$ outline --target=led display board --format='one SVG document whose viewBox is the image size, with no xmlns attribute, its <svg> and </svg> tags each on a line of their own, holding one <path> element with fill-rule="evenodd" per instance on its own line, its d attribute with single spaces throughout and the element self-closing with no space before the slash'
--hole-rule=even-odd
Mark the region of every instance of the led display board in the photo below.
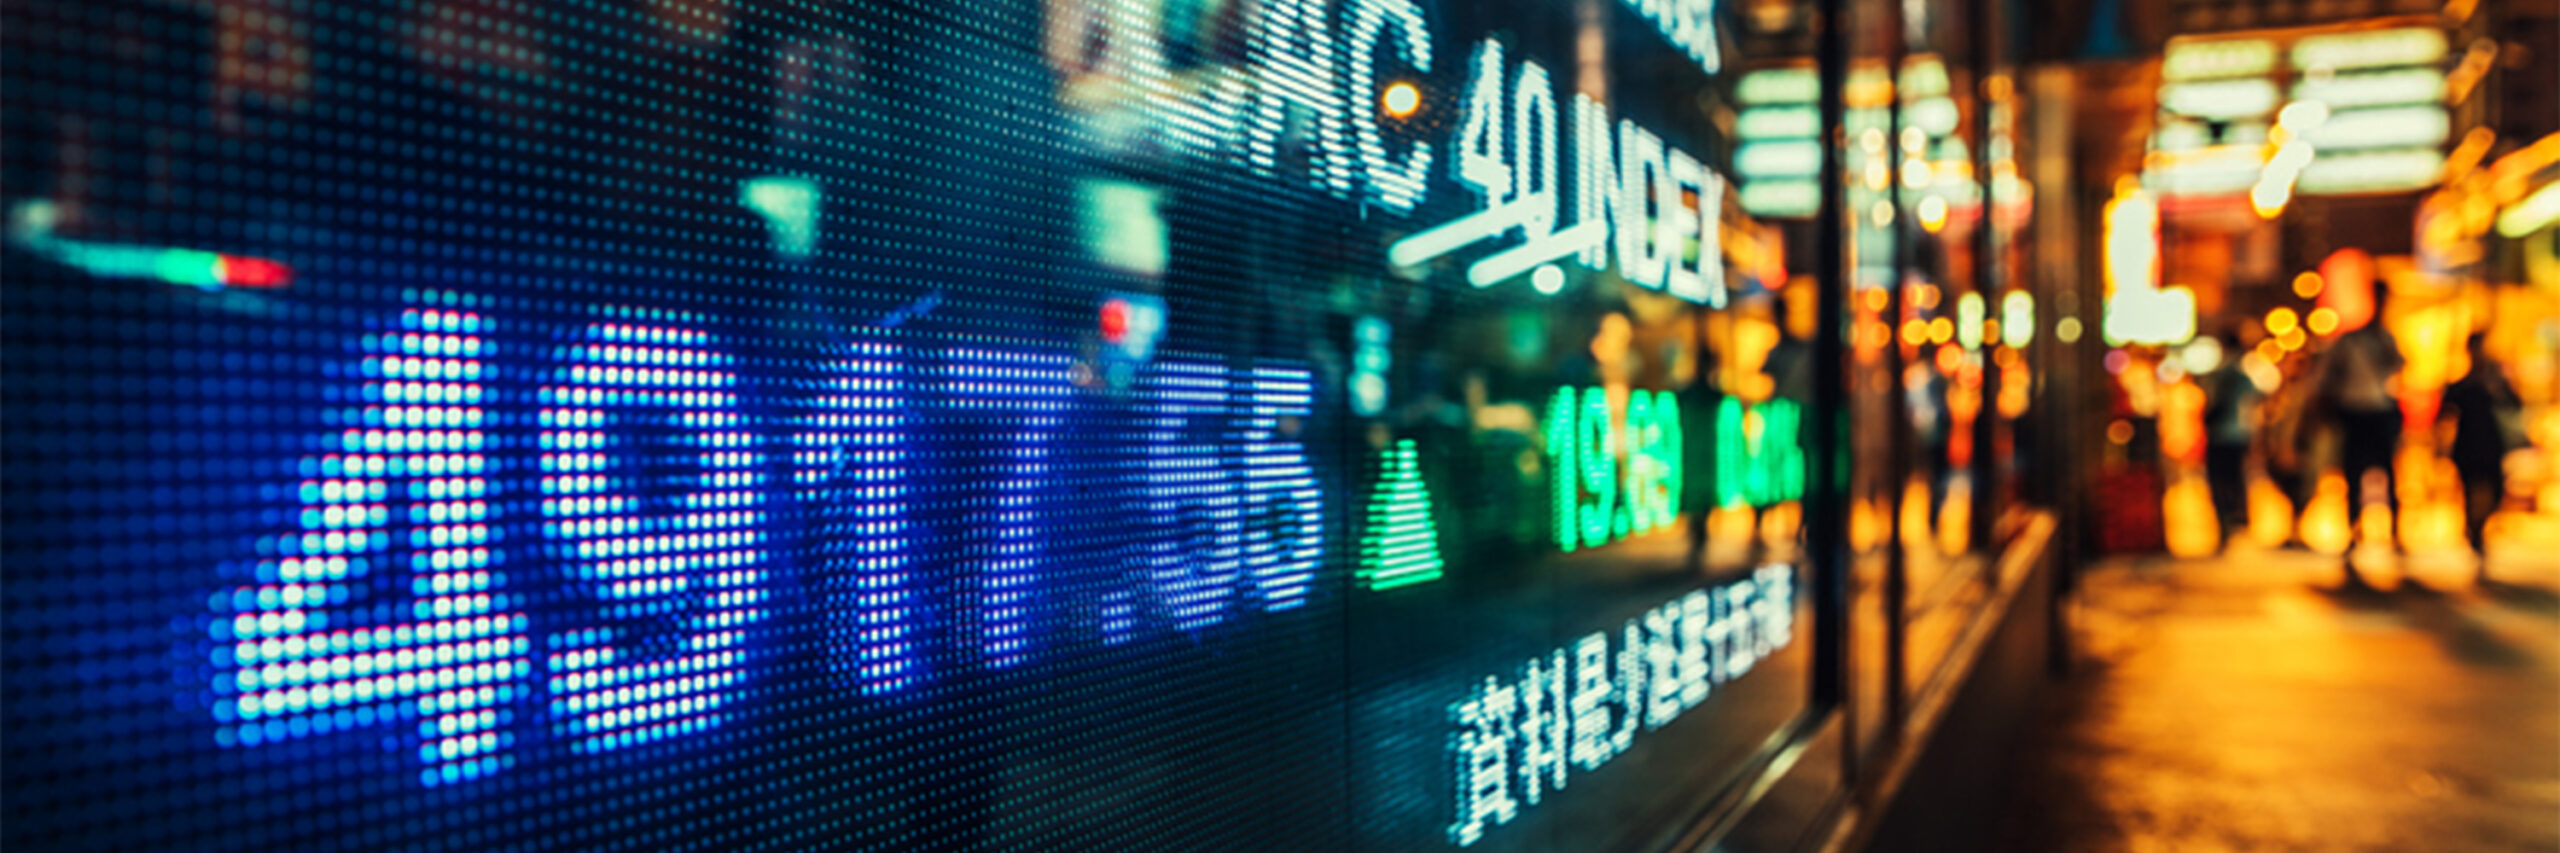
<svg viewBox="0 0 2560 853">
<path fill-rule="evenodd" d="M 1819 209 L 1819 79 L 1814 69 L 1799 66 L 1758 70 L 1745 74 L 1735 89 L 1744 105 L 1737 118 L 1736 134 L 1741 147 L 1734 158 L 1741 182 L 1740 201 L 1745 209 L 1757 215 L 1773 217 L 1807 217 Z"/>
<path fill-rule="evenodd" d="M 2144 185 L 2171 200 L 2247 196 L 2261 217 L 2277 216 L 2296 189 L 2310 196 L 2403 192 L 2435 184 L 2444 163 L 2443 148 L 2454 133 L 2447 102 L 2446 35 L 2430 25 L 2317 31 L 2285 37 L 2179 38 L 2167 45 L 2157 97 L 2162 121 L 2150 138 Z M 2279 71 L 2293 82 L 2278 86 Z"/>
<path fill-rule="evenodd" d="M 1705 512 L 1801 495 L 1800 399 L 1737 406 L 1715 391 L 1700 318 L 1732 300 L 1725 228 L 1749 226 L 1727 188 L 1735 153 L 1698 94 L 1730 87 L 1717 4 L 1390 0 L 1003 0 L 971 3 L 737 4 L 711 2 L 146 4 L 31 1 L 7 9 L 5 338 L 7 841 L 31 849 L 1650 849 L 1701 813 L 1808 703 L 1807 601 L 1793 565 L 1710 562 Z"/>
</svg>

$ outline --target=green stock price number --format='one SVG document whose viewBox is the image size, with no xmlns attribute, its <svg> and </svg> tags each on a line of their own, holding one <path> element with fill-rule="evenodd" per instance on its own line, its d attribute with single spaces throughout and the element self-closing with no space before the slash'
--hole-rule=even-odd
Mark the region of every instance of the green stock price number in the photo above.
<svg viewBox="0 0 2560 853">
<path fill-rule="evenodd" d="M 1678 402 L 1671 393 L 1635 389 L 1626 393 L 1622 417 L 1607 388 L 1564 388 L 1551 399 L 1544 429 L 1555 515 L 1554 536 L 1561 551 L 1591 548 L 1670 525 L 1678 514 L 1676 501 L 1682 487 L 1681 429 Z"/>
</svg>

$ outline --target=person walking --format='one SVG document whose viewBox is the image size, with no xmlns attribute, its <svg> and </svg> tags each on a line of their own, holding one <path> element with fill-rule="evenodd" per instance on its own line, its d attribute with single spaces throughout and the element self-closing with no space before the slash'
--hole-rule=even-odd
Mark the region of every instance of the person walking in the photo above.
<svg viewBox="0 0 2560 853">
<path fill-rule="evenodd" d="M 2217 335 L 2224 356 L 2216 367 L 2200 379 L 2208 401 L 2202 417 L 2207 439 L 2205 457 L 2207 482 L 2223 543 L 2249 526 L 2247 459 L 2250 453 L 2257 410 L 2263 395 L 2239 364 L 2242 351 L 2237 334 L 2227 331 Z"/>
<path fill-rule="evenodd" d="M 2485 351 L 2485 335 L 2474 333 L 2467 339 L 2470 367 L 2465 376 L 2445 388 L 2437 422 L 2454 427 L 2448 454 L 2463 486 L 2466 538 L 2479 558 L 2479 577 L 2486 579 L 2487 557 L 2485 534 L 2487 520 L 2500 506 L 2506 493 L 2505 456 L 2521 445 L 2521 401 L 2501 365 Z"/>
<path fill-rule="evenodd" d="M 2302 547 L 2300 516 L 2316 491 L 2316 480 L 2326 463 L 2319 452 L 2332 443 L 2318 440 L 2325 430 L 2325 420 L 2317 410 L 2322 397 L 2319 388 L 2320 373 L 2311 353 L 2296 350 L 2279 362 L 2280 381 L 2261 407 L 2257 449 L 2267 475 L 2282 492 L 2290 508 L 2286 547 Z"/>
<path fill-rule="evenodd" d="M 2374 320 L 2340 337 L 2326 353 L 2322 389 L 2340 441 L 2339 456 L 2348 491 L 2348 523 L 2354 530 L 2366 504 L 2365 481 L 2367 472 L 2379 468 L 2383 476 L 2383 499 L 2396 525 L 2401 517 L 2393 458 L 2401 442 L 2404 418 L 2398 400 L 2398 376 L 2406 361 L 2391 335 L 2380 326 L 2378 309 Z M 2349 577 L 2360 582 L 2351 570 Z"/>
</svg>

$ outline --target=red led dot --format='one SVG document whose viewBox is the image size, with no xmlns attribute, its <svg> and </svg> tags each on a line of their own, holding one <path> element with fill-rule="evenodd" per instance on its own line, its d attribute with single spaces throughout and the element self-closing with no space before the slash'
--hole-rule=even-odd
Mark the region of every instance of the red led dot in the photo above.
<svg viewBox="0 0 2560 853">
<path fill-rule="evenodd" d="M 288 285 L 292 279 L 292 269 L 273 260 L 229 255 L 221 255 L 219 261 L 219 277 L 223 285 L 256 288 L 276 288 Z"/>
<path fill-rule="evenodd" d="M 1114 344 L 1121 343 L 1125 337 L 1129 323 L 1130 306 L 1125 300 L 1114 299 L 1106 302 L 1101 308 L 1099 324 L 1101 333 L 1106 342 Z"/>
</svg>

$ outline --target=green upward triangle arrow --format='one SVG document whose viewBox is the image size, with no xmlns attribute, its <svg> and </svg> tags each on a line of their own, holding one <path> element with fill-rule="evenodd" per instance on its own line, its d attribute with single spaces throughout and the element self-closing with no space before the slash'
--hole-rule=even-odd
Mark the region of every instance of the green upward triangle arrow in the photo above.
<svg viewBox="0 0 2560 853">
<path fill-rule="evenodd" d="M 1382 453 L 1380 477 L 1368 505 L 1361 550 L 1362 560 L 1356 576 L 1362 586 L 1372 590 L 1385 590 L 1437 580 L 1442 576 L 1444 563 L 1440 555 L 1428 488 L 1419 473 L 1414 441 L 1403 439 Z"/>
</svg>

